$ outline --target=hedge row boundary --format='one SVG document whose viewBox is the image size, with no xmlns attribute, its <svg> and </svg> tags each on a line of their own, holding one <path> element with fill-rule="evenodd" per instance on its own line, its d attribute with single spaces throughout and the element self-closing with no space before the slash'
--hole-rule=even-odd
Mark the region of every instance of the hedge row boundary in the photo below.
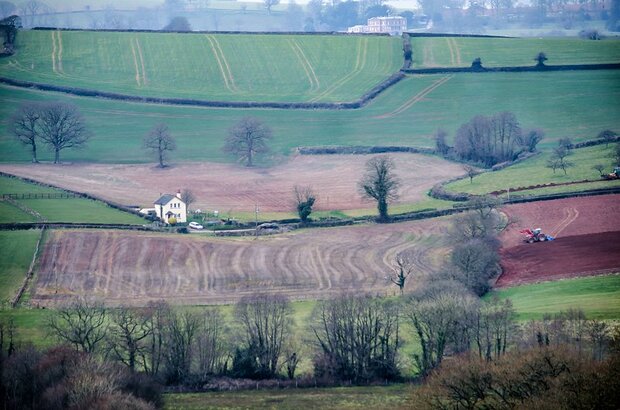
<svg viewBox="0 0 620 410">
<path fill-rule="evenodd" d="M 310 147 L 297 147 L 295 150 L 296 153 L 302 155 L 361 155 L 387 153 L 408 153 L 433 154 L 435 153 L 434 149 L 425 147 L 392 146 L 312 146 Z"/>
<path fill-rule="evenodd" d="M 461 73 L 486 73 L 509 72 L 546 72 L 569 71 L 609 70 L 613 70 L 620 69 L 620 63 L 602 63 L 600 64 L 584 64 L 562 65 L 546 65 L 524 66 L 486 67 L 481 66 L 459 67 L 439 67 L 435 68 L 401 69 L 402 72 L 408 74 L 438 74 Z"/>
<path fill-rule="evenodd" d="M 412 37 L 437 37 L 441 38 L 446 37 L 474 38 L 516 38 L 509 36 L 488 35 L 480 34 L 461 34 L 439 33 L 425 33 L 411 32 L 407 32 L 408 35 Z"/>
<path fill-rule="evenodd" d="M 83 97 L 92 97 L 120 101 L 155 104 L 220 108 L 249 108 L 313 110 L 340 110 L 359 109 L 375 98 L 381 93 L 406 77 L 401 71 L 395 73 L 374 87 L 357 100 L 349 102 L 330 103 L 326 102 L 282 102 L 228 101 L 151 97 L 102 91 L 77 87 L 70 87 L 12 79 L 5 77 L 0 77 L 0 82 L 14 87 L 33 89 L 43 91 L 56 92 Z"/>
<path fill-rule="evenodd" d="M 311 32 L 289 31 L 228 31 L 211 31 L 207 30 L 195 31 L 154 30 L 142 29 L 95 29 L 70 28 L 48 27 L 43 26 L 31 28 L 31 30 L 38 31 L 52 31 L 56 30 L 78 32 L 108 32 L 131 33 L 176 34 L 225 34 L 258 35 L 291 35 L 314 36 L 350 36 L 355 37 L 359 36 L 378 37 L 390 37 L 390 33 L 354 33 L 331 31 Z"/>
</svg>

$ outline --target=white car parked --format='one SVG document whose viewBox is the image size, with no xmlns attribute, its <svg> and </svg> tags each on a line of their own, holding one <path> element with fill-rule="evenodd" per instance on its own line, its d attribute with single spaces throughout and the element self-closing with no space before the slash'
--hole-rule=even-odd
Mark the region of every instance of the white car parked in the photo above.
<svg viewBox="0 0 620 410">
<path fill-rule="evenodd" d="M 196 222 L 190 222 L 188 226 L 192 229 L 198 230 L 202 230 L 203 228 L 204 227 Z"/>
</svg>

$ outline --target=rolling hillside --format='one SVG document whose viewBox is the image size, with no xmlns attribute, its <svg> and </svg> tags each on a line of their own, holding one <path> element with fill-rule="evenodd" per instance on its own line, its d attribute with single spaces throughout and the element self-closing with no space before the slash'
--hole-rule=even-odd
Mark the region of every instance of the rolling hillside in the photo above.
<svg viewBox="0 0 620 410">
<path fill-rule="evenodd" d="M 483 65 L 487 67 L 510 66 L 531 66 L 535 64 L 534 59 L 535 55 L 540 52 L 545 52 L 548 58 L 547 65 L 576 64 L 620 63 L 620 41 L 616 39 L 596 41 L 573 38 L 469 38 L 449 37 L 439 38 L 419 37 L 412 39 L 413 55 L 413 64 L 415 68 L 440 67 L 469 67 L 475 58 L 481 58 Z"/>
<path fill-rule="evenodd" d="M 355 100 L 375 85 L 399 69 L 402 64 L 401 42 L 399 38 L 359 36 L 234 35 L 208 34 L 140 33 L 50 31 L 21 31 L 18 37 L 16 54 L 0 63 L 0 76 L 30 81 L 135 95 L 231 101 L 279 101 L 290 102 L 325 101 L 329 102 Z"/>
</svg>

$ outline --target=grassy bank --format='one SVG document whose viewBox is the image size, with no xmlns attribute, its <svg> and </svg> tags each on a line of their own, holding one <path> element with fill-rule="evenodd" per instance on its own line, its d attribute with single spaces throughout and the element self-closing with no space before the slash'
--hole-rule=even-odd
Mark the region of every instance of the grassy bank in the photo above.
<svg viewBox="0 0 620 410">
<path fill-rule="evenodd" d="M 524 285 L 495 291 L 491 294 L 503 298 L 510 298 L 513 302 L 516 311 L 520 320 L 540 319 L 546 313 L 550 314 L 568 310 L 570 308 L 581 308 L 589 318 L 616 320 L 620 319 L 620 274 L 569 279 L 530 285 Z"/>
<path fill-rule="evenodd" d="M 575 165 L 567 170 L 567 175 L 560 168 L 554 172 L 545 166 L 551 154 L 547 152 L 529 159 L 520 163 L 496 172 L 488 172 L 475 177 L 471 183 L 468 178 L 451 183 L 446 186 L 449 191 L 456 192 L 465 192 L 475 194 L 483 194 L 500 190 L 512 189 L 550 183 L 566 183 L 575 181 L 592 180 L 597 182 L 586 184 L 580 184 L 514 192 L 514 195 L 568 192 L 614 186 L 618 186 L 619 181 L 596 181 L 600 179 L 598 171 L 591 169 L 594 164 L 602 164 L 606 166 L 606 173 L 613 170 L 611 155 L 615 147 L 613 143 L 608 146 L 602 145 L 572 150 L 572 155 L 567 159 Z"/>
<path fill-rule="evenodd" d="M 273 138 L 269 143 L 271 152 L 262 164 L 276 163 L 298 146 L 338 145 L 376 145 L 433 146 L 432 136 L 439 127 L 446 129 L 451 139 L 459 126 L 479 114 L 487 115 L 503 111 L 513 111 L 524 127 L 541 127 L 547 134 L 541 145 L 544 150 L 553 147 L 559 137 L 569 136 L 575 141 L 592 139 L 603 129 L 620 129 L 620 70 L 595 72 L 463 74 L 454 76 L 432 89 L 444 76 L 412 76 L 389 89 L 365 108 L 349 111 L 245 109 L 212 109 L 118 102 L 89 98 L 68 97 L 62 94 L 31 91 L 0 86 L 0 162 L 30 161 L 29 152 L 26 146 L 16 145 L 7 127 L 15 107 L 24 102 L 58 100 L 71 102 L 78 105 L 94 135 L 83 150 L 63 150 L 62 159 L 69 162 L 76 161 L 118 163 L 137 163 L 152 162 L 152 158 L 142 147 L 142 139 L 156 123 L 165 122 L 177 141 L 177 149 L 171 156 L 172 163 L 187 161 L 234 161 L 221 150 L 228 131 L 242 116 L 258 117 L 273 129 Z M 41 149 L 40 159 L 47 161 L 54 157 L 50 151 Z"/>
<path fill-rule="evenodd" d="M 0 231 L 0 301 L 5 303 L 11 300 L 15 295 L 22 284 L 34 254 L 35 247 L 40 235 L 40 230 L 28 230 L 26 231 Z"/>
<path fill-rule="evenodd" d="M 24 207 L 38 213 L 47 222 L 77 222 L 100 223 L 136 224 L 144 224 L 145 220 L 135 215 L 112 208 L 105 203 L 83 198 L 41 199 L 19 199 L 14 200 Z M 18 179 L 0 176 L 0 194 L 55 194 L 64 193 L 64 191 L 35 184 L 28 183 Z M 23 222 L 34 222 L 36 218 L 8 202 L 0 202 L 0 211 L 5 208 L 6 212 L 0 212 L 0 223 Z"/>
<path fill-rule="evenodd" d="M 612 39 L 601 41 L 594 41 L 576 38 L 467 38 L 451 37 L 444 38 L 421 37 L 412 39 L 412 45 L 414 52 L 414 67 L 419 68 L 440 66 L 441 67 L 468 67 L 475 58 L 481 58 L 483 65 L 487 67 L 510 66 L 531 66 L 535 64 L 534 57 L 540 52 L 545 52 L 548 58 L 547 65 L 615 63 L 620 62 L 620 40 Z"/>
<path fill-rule="evenodd" d="M 15 79 L 135 95 L 200 99 L 224 101 L 282 101 L 286 102 L 331 101 L 345 101 L 354 100 L 399 69 L 402 64 L 401 42 L 398 38 L 382 37 L 270 35 L 229 34 L 130 33 L 108 32 L 24 31 L 17 37 L 16 54 L 0 63 L 0 75 Z"/>
</svg>

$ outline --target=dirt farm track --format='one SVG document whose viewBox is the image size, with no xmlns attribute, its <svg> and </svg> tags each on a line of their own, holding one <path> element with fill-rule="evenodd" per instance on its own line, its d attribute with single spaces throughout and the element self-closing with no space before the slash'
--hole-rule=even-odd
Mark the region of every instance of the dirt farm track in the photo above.
<svg viewBox="0 0 620 410">
<path fill-rule="evenodd" d="M 503 272 L 496 285 L 500 287 L 579 276 L 583 276 L 615 272 L 620 272 L 620 195 L 608 195 L 603 196 L 575 198 L 507 206 L 503 211 L 516 221 L 511 227 L 502 234 L 503 247 L 501 251 Z M 539 228 L 548 234 L 555 237 L 555 241 L 531 244 L 523 243 L 522 236 L 518 231 L 525 228 Z"/>
<path fill-rule="evenodd" d="M 151 300 L 165 299 L 175 303 L 196 304 L 231 303 L 246 294 L 257 291 L 275 292 L 287 295 L 294 299 L 319 298 L 344 290 L 367 291 L 383 294 L 395 294 L 398 290 L 385 279 L 396 253 L 409 251 L 419 273 L 432 273 L 439 267 L 446 253 L 443 238 L 447 229 L 447 218 L 388 225 L 370 225 L 296 231 L 272 237 L 248 238 L 209 238 L 192 235 L 172 235 L 119 231 L 73 230 L 51 232 L 43 251 L 31 300 L 32 305 L 52 305 L 78 295 L 87 295 L 105 299 L 108 303 L 142 305 Z"/>
</svg>

